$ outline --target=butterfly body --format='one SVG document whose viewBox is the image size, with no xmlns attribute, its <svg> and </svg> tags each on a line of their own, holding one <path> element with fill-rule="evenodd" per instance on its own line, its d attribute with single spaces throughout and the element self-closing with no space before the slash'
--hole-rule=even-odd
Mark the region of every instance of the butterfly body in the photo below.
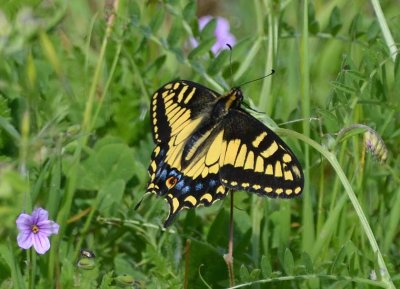
<svg viewBox="0 0 400 289">
<path fill-rule="evenodd" d="M 292 152 L 279 137 L 263 124 L 241 108 L 243 94 L 239 88 L 234 88 L 227 94 L 221 95 L 212 90 L 191 81 L 182 80 L 168 83 L 155 92 L 152 98 L 151 109 L 153 136 L 155 144 L 149 169 L 150 179 L 147 191 L 165 197 L 170 206 L 170 212 L 164 226 L 168 226 L 182 208 L 192 208 L 201 205 L 209 206 L 217 200 L 224 198 L 229 190 L 243 190 L 253 192 L 263 196 L 287 198 L 299 196 L 303 188 L 303 174 L 299 163 Z"/>
</svg>

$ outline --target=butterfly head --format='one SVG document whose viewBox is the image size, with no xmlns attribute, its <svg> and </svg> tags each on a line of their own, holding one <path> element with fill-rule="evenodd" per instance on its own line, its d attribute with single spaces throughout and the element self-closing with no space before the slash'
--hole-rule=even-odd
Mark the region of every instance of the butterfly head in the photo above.
<svg viewBox="0 0 400 289">
<path fill-rule="evenodd" d="M 235 87 L 231 89 L 231 91 L 224 97 L 225 99 L 225 106 L 227 109 L 232 108 L 239 108 L 243 100 L 243 94 L 240 88 L 239 87 Z"/>
</svg>

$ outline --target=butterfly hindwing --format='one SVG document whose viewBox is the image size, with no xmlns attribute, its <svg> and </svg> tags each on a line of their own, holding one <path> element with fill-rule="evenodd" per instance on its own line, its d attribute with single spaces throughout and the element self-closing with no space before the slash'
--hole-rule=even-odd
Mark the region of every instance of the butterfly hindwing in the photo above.
<svg viewBox="0 0 400 289">
<path fill-rule="evenodd" d="M 228 190 L 221 185 L 218 173 L 209 173 L 203 176 L 194 178 L 187 170 L 180 171 L 170 166 L 166 161 L 167 147 L 156 146 L 152 155 L 152 161 L 149 168 L 150 180 L 147 190 L 148 193 L 155 192 L 161 196 L 165 197 L 169 204 L 170 208 L 169 214 L 164 224 L 165 227 L 169 226 L 181 209 L 186 208 L 192 208 L 201 205 L 210 206 L 214 201 L 224 198 Z"/>
<path fill-rule="evenodd" d="M 303 175 L 301 167 L 295 156 L 285 143 L 271 130 L 248 113 L 241 109 L 231 109 L 228 114 L 223 120 L 222 125 L 224 129 L 224 138 L 222 147 L 220 175 L 222 184 L 231 189 L 251 191 L 261 195 L 265 195 L 271 197 L 290 198 L 298 196 L 301 192 L 303 187 Z"/>
</svg>

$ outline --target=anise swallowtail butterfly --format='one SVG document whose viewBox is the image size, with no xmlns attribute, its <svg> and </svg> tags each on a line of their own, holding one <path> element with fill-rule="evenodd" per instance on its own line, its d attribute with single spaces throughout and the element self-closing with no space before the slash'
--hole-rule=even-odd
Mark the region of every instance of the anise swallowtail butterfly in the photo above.
<svg viewBox="0 0 400 289">
<path fill-rule="evenodd" d="M 217 200 L 224 198 L 229 190 L 243 190 L 270 197 L 289 198 L 299 196 L 303 189 L 304 178 L 300 163 L 286 144 L 271 130 L 240 107 L 244 96 L 239 88 L 233 88 L 229 93 L 222 95 L 197 83 L 185 80 L 169 82 L 155 92 L 151 101 L 151 114 L 153 139 L 156 145 L 153 151 L 149 168 L 150 180 L 146 191 L 165 197 L 171 209 L 163 227 L 169 226 L 181 209 L 196 207 L 200 205 L 210 206 Z"/>
</svg>

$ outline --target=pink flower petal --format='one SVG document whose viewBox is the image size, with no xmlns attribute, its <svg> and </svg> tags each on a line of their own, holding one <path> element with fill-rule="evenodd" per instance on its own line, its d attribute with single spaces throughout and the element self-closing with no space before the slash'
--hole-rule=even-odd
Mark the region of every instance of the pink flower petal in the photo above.
<svg viewBox="0 0 400 289">
<path fill-rule="evenodd" d="M 215 17 L 216 20 L 216 27 L 214 33 L 216 40 L 215 44 L 212 46 L 211 51 L 216 55 L 220 50 L 229 48 L 225 44 L 229 44 L 233 46 L 236 42 L 234 35 L 230 33 L 230 27 L 229 23 L 225 18 L 221 17 Z M 214 17 L 210 16 L 204 16 L 199 19 L 199 27 L 201 31 Z M 190 41 L 193 47 L 197 47 L 198 43 L 196 39 L 191 39 Z"/>
<path fill-rule="evenodd" d="M 32 222 L 32 218 L 30 215 L 23 213 L 19 215 L 16 221 L 17 227 L 19 231 L 31 230 Z"/>
<path fill-rule="evenodd" d="M 225 19 L 221 17 L 217 17 L 217 23 L 216 27 L 215 34 L 217 37 L 223 37 L 227 34 L 229 34 L 229 30 L 230 26 L 228 21 Z"/>
<path fill-rule="evenodd" d="M 24 249 L 29 249 L 32 245 L 33 244 L 31 236 L 31 232 L 22 232 L 18 234 L 17 239 L 18 246 Z"/>
<path fill-rule="evenodd" d="M 39 232 L 38 234 L 32 234 L 33 238 L 33 245 L 36 252 L 40 254 L 44 254 L 46 252 L 50 249 L 50 244 L 49 240 L 46 235 L 43 234 Z"/>
<path fill-rule="evenodd" d="M 205 26 L 206 26 L 208 22 L 209 22 L 214 18 L 211 16 L 204 16 L 200 18 L 199 19 L 199 27 L 201 31 Z"/>
<path fill-rule="evenodd" d="M 48 212 L 45 210 L 41 208 L 36 208 L 32 213 L 33 223 L 36 224 L 42 221 L 47 220 L 48 220 Z"/>
<path fill-rule="evenodd" d="M 58 234 L 59 226 L 58 224 L 53 221 L 49 220 L 47 220 L 38 223 L 39 231 L 47 236 L 49 236 L 53 234 Z"/>
</svg>

